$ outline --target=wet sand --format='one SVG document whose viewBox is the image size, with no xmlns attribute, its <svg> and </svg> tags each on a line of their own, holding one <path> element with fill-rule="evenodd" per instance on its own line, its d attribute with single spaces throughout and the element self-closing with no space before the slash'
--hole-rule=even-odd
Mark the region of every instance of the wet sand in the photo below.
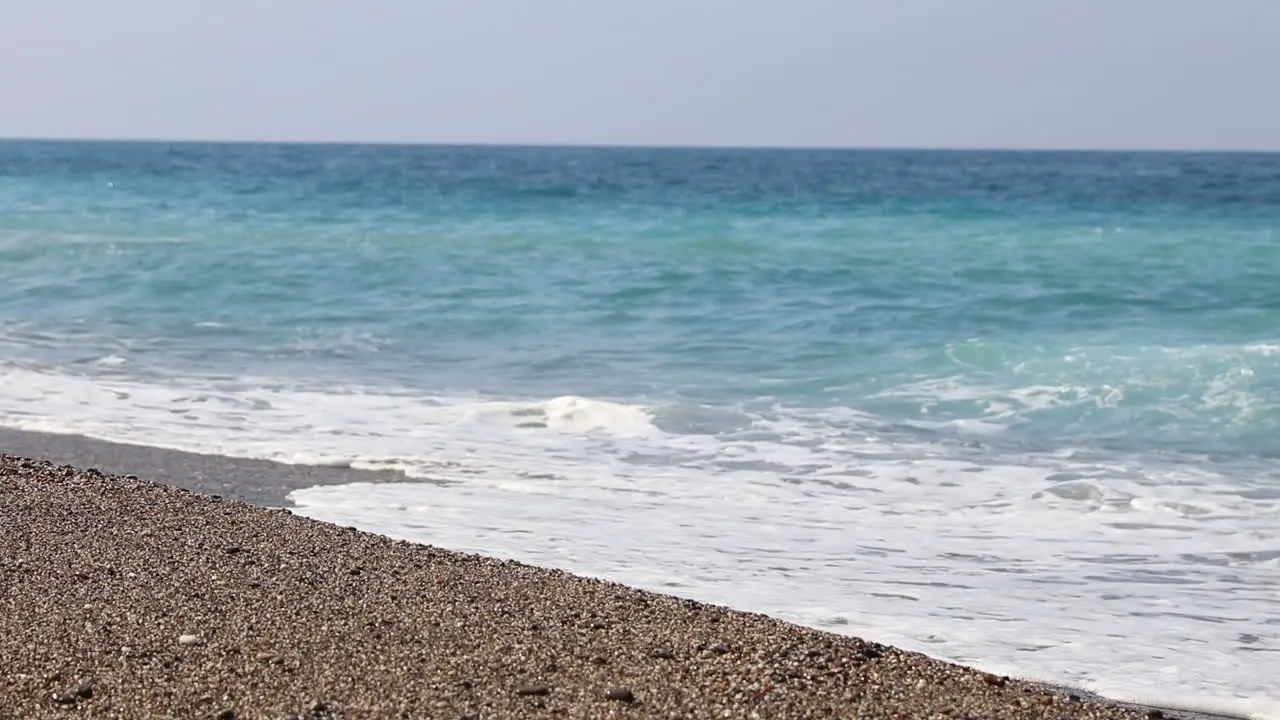
<svg viewBox="0 0 1280 720">
<path fill-rule="evenodd" d="M 98 440 L 82 436 L 34 432 L 0 428 L 0 452 L 123 475 L 132 475 L 194 491 L 269 507 L 293 506 L 286 496 L 295 490 L 322 485 L 405 481 L 403 473 L 392 471 L 371 471 L 346 468 L 286 464 L 268 461 L 194 453 Z"/>
<path fill-rule="evenodd" d="M 70 448 L 79 463 L 96 457 L 106 467 L 164 480 L 164 484 L 10 456 L 0 459 L 0 718 L 89 717 L 325 718 L 714 717 L 810 718 L 1189 718 L 1193 715 L 1120 705 L 1076 692 L 999 677 L 893 648 L 783 623 L 777 620 L 515 563 L 397 541 L 296 516 L 290 512 L 188 491 L 194 489 L 278 506 L 289 483 L 341 482 L 348 470 L 300 468 L 27 434 L 27 441 L 56 438 L 42 456 Z M 7 434 L 0 434 L 0 450 L 28 452 Z"/>
</svg>

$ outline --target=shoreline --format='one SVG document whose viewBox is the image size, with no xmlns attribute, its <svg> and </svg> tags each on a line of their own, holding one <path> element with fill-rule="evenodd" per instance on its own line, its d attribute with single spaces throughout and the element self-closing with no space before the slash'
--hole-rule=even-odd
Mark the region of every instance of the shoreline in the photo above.
<svg viewBox="0 0 1280 720">
<path fill-rule="evenodd" d="M 741 623 L 766 626 L 771 633 L 779 628 L 807 643 L 817 643 L 823 648 L 838 646 L 850 648 L 855 661 L 866 646 L 901 660 L 909 676 L 923 682 L 914 673 L 937 674 L 961 683 L 962 692 L 938 699 L 931 681 L 919 688 L 907 687 L 905 693 L 926 705 L 915 707 L 920 711 L 937 712 L 943 706 L 960 712 L 964 703 L 982 697 L 984 703 L 1004 699 L 998 716 L 1007 717 L 1075 717 L 1155 717 L 1154 711 L 1164 716 L 1188 720 L 1224 719 L 1235 715 L 1218 715 L 1116 702 L 1076 689 L 995 677 L 980 671 L 858 639 L 794 625 L 756 615 L 630 588 L 601 580 L 575 577 L 562 571 L 540 569 L 510 561 L 496 560 L 388 539 L 374 534 L 357 532 L 263 507 L 287 505 L 286 494 L 298 487 L 355 482 L 398 482 L 404 475 L 360 470 L 287 465 L 261 460 L 245 460 L 113 443 L 75 436 L 64 436 L 0 429 L 0 451 L 40 457 L 36 462 L 8 456 L 0 460 L 0 496 L 12 501 L 14 494 L 29 501 L 41 496 L 58 495 L 74 488 L 103 492 L 123 507 L 133 507 L 133 512 L 123 512 L 137 520 L 137 527 L 159 522 L 166 528 L 173 529 L 173 511 L 165 511 L 151 518 L 149 509 L 138 515 L 138 496 L 154 496 L 164 507 L 177 500 L 182 518 L 191 519 L 191 512 L 204 512 L 206 520 L 213 508 L 242 521 L 224 529 L 229 543 L 246 527 L 259 524 L 278 525 L 273 532 L 283 532 L 282 541 L 287 541 L 292 533 L 323 537 L 323 541 L 311 549 L 324 555 L 334 551 L 333 544 L 355 542 L 394 552 L 425 553 L 455 569 L 479 565 L 498 575 L 530 575 L 550 589 L 550 597 L 561 593 L 563 584 L 607 588 L 631 598 L 640 598 L 641 608 L 657 604 L 678 613 L 675 619 L 668 618 L 668 623 L 699 625 L 698 611 L 710 610 Z M 119 533 L 112 529 L 113 538 L 109 544 L 89 536 L 83 549 L 91 556 L 108 556 L 116 550 L 129 557 L 137 548 L 119 547 Z M 629 714 L 645 714 L 637 703 L 606 703 L 601 707 L 589 702 L 571 712 L 577 717 L 580 709 L 591 714 L 606 710 L 612 715 L 622 708 Z M 116 577 L 91 575 L 80 584 L 99 596 L 114 597 Z M 46 465 L 44 461 L 68 461 L 83 467 L 93 465 L 117 474 L 128 470 L 144 480 L 128 477 L 108 477 L 92 470 L 73 470 L 66 466 Z M 15 529 L 33 520 L 8 518 L 0 538 L 5 538 L 4 546 L 13 546 L 9 540 Z M 387 605 L 389 588 L 383 587 L 363 599 L 378 605 Z M 207 552 L 196 554 L 201 563 L 226 560 L 217 551 L 211 558 Z M 499 634 L 503 631 L 484 610 L 470 608 L 488 619 L 488 628 Z M 22 608 L 8 613 L 15 618 L 29 616 L 37 609 Z M 0 690 L 0 717 L 6 717 L 6 695 L 8 691 Z M 519 716 L 531 708 L 518 703 L 508 708 Z M 862 716 L 880 716 L 875 705 L 859 711 Z M 23 638 L 23 627 L 9 628 L 10 638 Z M 78 518 L 77 522 L 95 523 L 100 530 L 103 518 Z M 845 666 L 845 670 L 864 669 L 865 659 Z M 9 548 L 4 548 L 0 560 L 12 565 Z M 47 546 L 44 555 L 56 557 L 63 551 Z M 21 716 L 34 716 L 29 711 L 43 712 L 42 707 L 30 706 Z M 691 660 L 700 659 L 707 651 L 689 652 Z M 1009 706 L 1009 700 L 1028 701 L 1028 706 Z M 437 606 L 448 598 L 433 596 L 428 599 Z M 11 513 L 13 502 L 5 502 L 0 511 Z M 23 590 L 19 587 L 18 602 L 29 602 L 32 598 L 23 599 Z M 66 674 L 66 670 L 47 670 L 45 674 Z M 31 484 L 14 484 L 28 477 L 34 478 Z M 274 609 L 267 614 L 289 614 L 283 609 Z M 692 614 L 680 614 L 687 606 L 696 609 Z M 214 495 L 220 495 L 236 502 L 219 501 Z M 144 554 L 133 559 L 147 565 Z M 837 678 L 828 683 L 833 688 L 841 683 Z M 10 667 L 8 673 L 23 673 L 16 667 Z M 693 715 L 699 715 L 691 707 L 681 706 Z M 488 711 L 480 716 L 504 716 Z M 585 607 L 580 602 L 575 611 L 587 611 Z M 746 641 L 738 640 L 743 644 L 749 643 L 751 633 L 746 633 Z M 174 674 L 174 682 L 180 684 L 183 679 Z M 980 681 L 972 687 L 963 683 L 973 683 L 975 677 Z M 124 537 L 125 544 L 139 540 Z M 306 584 L 306 578 L 295 578 L 289 578 Z M 28 533 L 28 537 L 40 537 L 40 533 Z M 745 712 L 749 707 L 734 706 Z M 185 571 L 194 570 L 189 562 Z M 76 609 L 62 609 L 75 614 Z M 366 716 L 358 714 L 333 716 Z M 305 642 L 317 642 L 314 637 Z"/>
<path fill-rule="evenodd" d="M 329 466 L 289 464 L 274 461 L 198 453 L 103 440 L 77 434 L 60 434 L 0 427 L 0 452 L 18 456 L 87 468 L 95 468 L 107 474 L 131 475 L 197 492 L 266 507 L 288 507 L 294 505 L 287 495 L 296 490 L 323 485 L 338 485 L 361 482 L 370 483 L 404 482 L 408 479 L 402 472 L 389 470 L 378 471 Z"/>
</svg>

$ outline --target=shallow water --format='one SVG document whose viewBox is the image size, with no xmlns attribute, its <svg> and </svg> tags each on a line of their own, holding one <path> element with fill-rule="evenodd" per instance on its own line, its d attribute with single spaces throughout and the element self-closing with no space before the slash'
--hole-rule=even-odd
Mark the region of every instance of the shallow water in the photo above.
<svg viewBox="0 0 1280 720">
<path fill-rule="evenodd" d="M 988 667 L 1125 696 L 1231 701 L 1273 715 L 1280 656 L 1280 467 L 1280 242 L 1280 155 L 700 151 L 0 143 L 0 422 L 8 426 L 291 462 L 398 468 L 428 483 L 313 488 L 293 495 L 306 513 L 396 535 L 592 573 L 861 635 Z"/>
</svg>

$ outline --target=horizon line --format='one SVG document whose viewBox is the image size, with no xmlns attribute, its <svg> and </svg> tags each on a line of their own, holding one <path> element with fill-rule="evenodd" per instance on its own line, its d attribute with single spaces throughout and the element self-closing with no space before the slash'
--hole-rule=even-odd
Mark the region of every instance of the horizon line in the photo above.
<svg viewBox="0 0 1280 720">
<path fill-rule="evenodd" d="M 970 152 L 1015 153 L 1202 154 L 1280 154 L 1280 148 L 1259 149 L 1245 148 L 1177 148 L 1161 147 L 1139 148 L 1115 146 L 1082 147 L 1064 146 L 1041 146 L 849 145 L 756 145 L 673 143 L 633 143 L 468 141 L 346 140 L 303 140 L 195 138 L 55 136 L 14 136 L 0 135 L 0 143 L 24 142 L 51 143 L 86 143 L 221 145 L 275 145 L 308 146 L 532 149 L 633 150 L 685 150 L 831 152 Z"/>
</svg>

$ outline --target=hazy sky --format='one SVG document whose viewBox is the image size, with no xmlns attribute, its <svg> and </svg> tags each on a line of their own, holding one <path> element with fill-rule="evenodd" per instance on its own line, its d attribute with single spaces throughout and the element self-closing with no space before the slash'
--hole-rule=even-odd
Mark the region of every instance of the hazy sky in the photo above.
<svg viewBox="0 0 1280 720">
<path fill-rule="evenodd" d="M 0 137 L 74 137 L 612 144 L 1280 149 L 1280 0 L 110 0 L 10 0 L 0 16 Z"/>
</svg>

